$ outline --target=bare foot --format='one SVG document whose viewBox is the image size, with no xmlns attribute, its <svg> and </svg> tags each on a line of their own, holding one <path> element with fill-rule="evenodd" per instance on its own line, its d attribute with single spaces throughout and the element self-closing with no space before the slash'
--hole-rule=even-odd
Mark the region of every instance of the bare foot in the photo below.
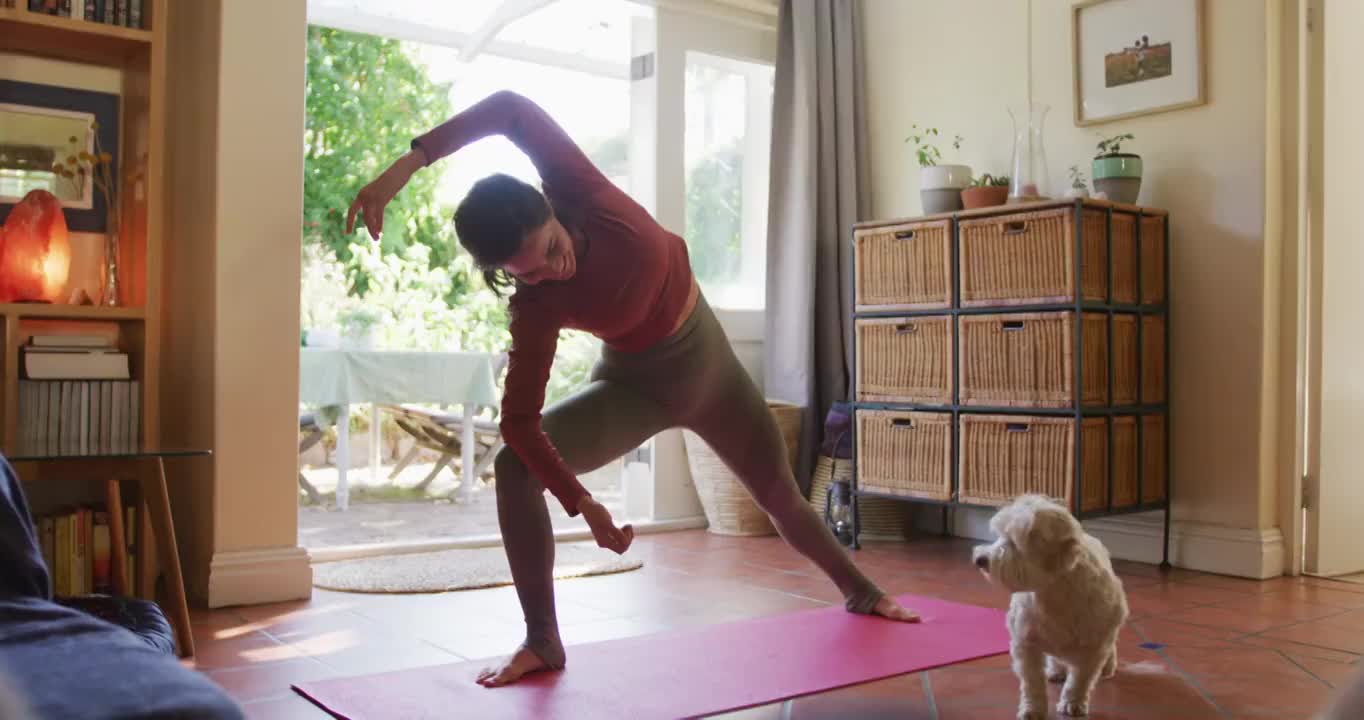
<svg viewBox="0 0 1364 720">
<path fill-rule="evenodd" d="M 477 683 L 488 688 L 498 687 L 516 682 L 525 675 L 538 671 L 544 670 L 548 667 L 544 661 L 528 649 L 521 647 L 513 655 L 494 666 L 483 669 L 476 678 Z"/>
<path fill-rule="evenodd" d="M 889 596 L 883 596 L 873 609 L 873 614 L 898 622 L 917 623 L 922 620 L 917 613 L 902 606 L 894 599 Z"/>
</svg>

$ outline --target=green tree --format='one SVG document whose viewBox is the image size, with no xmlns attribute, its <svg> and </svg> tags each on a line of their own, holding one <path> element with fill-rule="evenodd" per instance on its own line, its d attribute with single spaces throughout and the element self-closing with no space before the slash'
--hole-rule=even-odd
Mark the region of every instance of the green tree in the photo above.
<svg viewBox="0 0 1364 720">
<path fill-rule="evenodd" d="M 304 208 L 303 243 L 326 247 L 343 267 L 350 295 L 363 296 L 369 292 L 374 279 L 357 258 L 356 247 L 370 242 L 365 233 L 345 234 L 345 214 L 357 191 L 409 148 L 410 140 L 450 116 L 449 85 L 431 82 L 425 68 L 408 55 L 397 40 L 310 25 L 307 45 Z M 448 266 L 455 257 L 454 236 L 447 212 L 436 204 L 437 173 L 419 173 L 387 208 L 381 251 L 401 254 L 416 244 L 428 248 L 431 267 Z M 456 272 L 446 295 L 448 303 L 457 301 L 471 286 L 468 273 Z"/>
<path fill-rule="evenodd" d="M 688 175 L 686 206 L 686 238 L 693 268 L 698 279 L 702 284 L 717 285 L 733 281 L 738 277 L 740 266 L 742 223 L 742 199 L 743 155 L 740 147 L 736 144 L 718 149 L 701 159 Z"/>
</svg>

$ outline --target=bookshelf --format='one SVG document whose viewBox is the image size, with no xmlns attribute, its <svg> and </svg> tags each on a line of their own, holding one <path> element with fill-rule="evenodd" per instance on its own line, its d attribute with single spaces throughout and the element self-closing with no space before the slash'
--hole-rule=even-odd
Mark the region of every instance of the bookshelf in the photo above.
<svg viewBox="0 0 1364 720">
<path fill-rule="evenodd" d="M 114 68 L 122 74 L 118 168 L 122 190 L 122 225 L 119 231 L 121 307 L 50 304 L 0 304 L 0 321 L 4 334 L 3 355 L 0 359 L 0 446 L 10 455 L 16 450 L 21 346 L 36 331 L 48 333 L 116 330 L 119 350 L 129 354 L 133 378 L 141 382 L 141 435 L 146 447 L 159 446 L 159 380 L 161 265 L 165 201 L 166 23 L 168 0 L 143 0 L 143 30 L 28 10 L 27 0 L 15 0 L 13 7 L 0 7 L 0 51 Z M 135 184 L 128 181 L 139 168 L 143 177 Z"/>
<path fill-rule="evenodd" d="M 51 513 L 70 503 L 100 503 L 106 511 L 125 501 L 118 480 L 135 480 L 136 496 L 137 536 L 154 546 L 156 552 L 139 557 L 134 593 L 150 600 L 155 594 L 155 577 L 164 572 L 164 599 L 182 657 L 194 653 L 162 458 L 175 454 L 160 452 L 160 395 L 163 241 L 166 218 L 167 12 L 170 0 L 141 0 L 141 27 L 127 27 L 29 10 L 27 0 L 0 0 L 0 52 L 116 69 L 121 77 L 118 156 L 121 221 L 119 228 L 119 307 L 48 304 L 0 304 L 0 448 L 13 460 L 20 476 L 50 507 L 33 507 L 35 515 Z M 120 456 L 92 457 L 17 455 L 22 348 L 30 335 L 94 332 L 114 337 L 118 351 L 127 353 L 131 379 L 138 381 L 140 451 Z M 110 489 L 94 498 L 80 494 L 96 478 Z"/>
</svg>

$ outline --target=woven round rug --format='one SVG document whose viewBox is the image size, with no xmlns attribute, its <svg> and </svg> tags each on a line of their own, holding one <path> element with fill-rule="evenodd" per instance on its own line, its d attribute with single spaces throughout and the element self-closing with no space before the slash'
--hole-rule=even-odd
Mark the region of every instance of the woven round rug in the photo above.
<svg viewBox="0 0 1364 720">
<path fill-rule="evenodd" d="M 490 547 L 380 556 L 315 564 L 313 568 L 313 584 L 321 589 L 362 593 L 430 593 L 495 587 L 513 584 L 511 574 L 503 547 Z M 626 572 L 641 568 L 644 562 L 628 552 L 622 555 L 590 545 L 557 545 L 554 578 L 559 579 Z"/>
</svg>

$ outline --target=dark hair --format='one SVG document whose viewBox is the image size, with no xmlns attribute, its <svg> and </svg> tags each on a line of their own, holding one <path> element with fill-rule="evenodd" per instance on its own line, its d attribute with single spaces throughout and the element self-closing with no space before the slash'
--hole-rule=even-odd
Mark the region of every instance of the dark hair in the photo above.
<svg viewBox="0 0 1364 720">
<path fill-rule="evenodd" d="M 454 225 L 459 242 L 471 255 L 489 287 L 500 295 L 502 288 L 513 286 L 514 281 L 500 266 L 519 253 L 526 236 L 544 225 L 552 216 L 551 207 L 542 193 L 531 185 L 505 174 L 494 174 L 477 181 L 454 212 Z"/>
</svg>

